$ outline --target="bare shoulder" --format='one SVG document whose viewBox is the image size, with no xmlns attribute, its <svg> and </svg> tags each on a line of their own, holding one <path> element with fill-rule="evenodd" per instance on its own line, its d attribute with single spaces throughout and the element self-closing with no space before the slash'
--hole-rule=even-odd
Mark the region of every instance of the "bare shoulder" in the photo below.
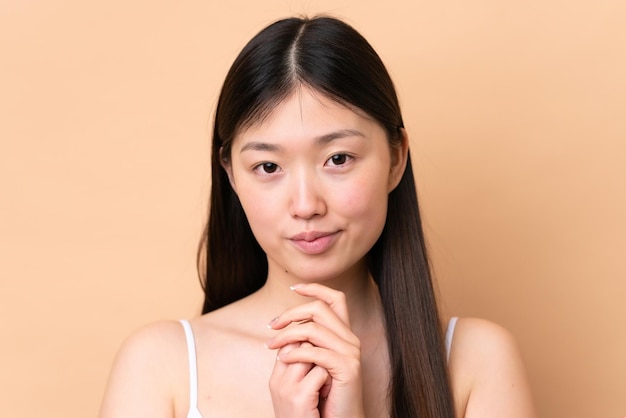
<svg viewBox="0 0 626 418">
<path fill-rule="evenodd" d="M 100 413 L 100 418 L 123 417 L 173 417 L 175 413 L 174 399 L 176 387 L 183 383 L 186 360 L 186 342 L 182 325 L 176 321 L 162 321 L 145 326 L 132 333 L 124 342 L 118 352 L 111 371 Z"/>
<path fill-rule="evenodd" d="M 459 318 L 456 326 L 451 353 L 451 361 L 462 359 L 468 360 L 471 356 L 472 362 L 468 363 L 464 362 L 466 367 L 470 365 L 474 365 L 480 368 L 485 364 L 476 364 L 476 362 L 492 364 L 494 356 L 508 358 L 518 351 L 516 342 L 511 333 L 503 327 L 493 322 L 484 319 L 476 318 Z"/>
<path fill-rule="evenodd" d="M 521 353 L 515 340 L 511 333 L 503 327 L 487 320 L 475 318 L 462 318 L 457 321 L 450 356 L 450 372 L 457 409 L 457 416 L 466 418 L 481 417 L 491 417 L 532 418 L 536 417 L 532 400 L 531 392 Z"/>
<path fill-rule="evenodd" d="M 123 349 L 144 349 L 150 347 L 154 344 L 162 345 L 161 349 L 166 351 L 180 345 L 185 342 L 184 338 L 184 332 L 182 324 L 178 321 L 159 321 L 141 327 L 130 334 L 124 342 Z"/>
</svg>

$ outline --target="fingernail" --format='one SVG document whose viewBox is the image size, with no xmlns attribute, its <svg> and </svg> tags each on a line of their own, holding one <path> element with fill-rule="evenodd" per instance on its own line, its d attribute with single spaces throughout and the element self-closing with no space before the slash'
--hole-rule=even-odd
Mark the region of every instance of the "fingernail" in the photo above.
<svg viewBox="0 0 626 418">
<path fill-rule="evenodd" d="M 274 317 L 267 325 L 267 327 L 271 329 L 273 325 L 277 322 L 279 317 L 277 316 L 278 317 Z"/>
<path fill-rule="evenodd" d="M 290 286 L 290 290 L 294 290 L 304 287 L 304 284 L 297 284 Z"/>
<path fill-rule="evenodd" d="M 274 339 L 273 338 L 269 340 L 267 340 L 264 344 L 265 348 L 270 349 L 270 345 L 271 345 Z"/>
</svg>

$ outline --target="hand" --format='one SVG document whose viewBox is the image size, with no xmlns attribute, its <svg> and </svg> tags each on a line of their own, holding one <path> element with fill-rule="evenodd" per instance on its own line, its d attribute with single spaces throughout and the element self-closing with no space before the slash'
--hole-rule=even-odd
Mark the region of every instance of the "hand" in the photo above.
<svg viewBox="0 0 626 418">
<path fill-rule="evenodd" d="M 362 390 L 360 354 L 360 341 L 351 330 L 346 301 L 343 293 L 318 284 L 307 284 L 292 287 L 294 291 L 301 295 L 316 298 L 316 300 L 285 311 L 268 325 L 272 328 L 281 331 L 266 344 L 271 349 L 278 349 L 277 359 L 270 380 L 270 389 L 276 417 L 300 418 L 351 418 L 364 416 Z"/>
</svg>

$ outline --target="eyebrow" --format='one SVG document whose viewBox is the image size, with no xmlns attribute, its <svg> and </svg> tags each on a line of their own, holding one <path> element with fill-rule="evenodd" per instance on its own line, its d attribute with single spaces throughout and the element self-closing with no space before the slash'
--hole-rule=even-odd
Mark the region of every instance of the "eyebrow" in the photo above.
<svg viewBox="0 0 626 418">
<path fill-rule="evenodd" d="M 349 129 L 345 129 L 332 132 L 315 138 L 316 145 L 326 145 L 334 140 L 349 137 L 359 136 L 360 137 L 365 137 L 364 134 L 357 130 Z M 249 150 L 257 151 L 276 152 L 280 151 L 282 147 L 274 144 L 254 141 L 248 143 L 243 146 L 240 152 L 243 152 Z"/>
</svg>

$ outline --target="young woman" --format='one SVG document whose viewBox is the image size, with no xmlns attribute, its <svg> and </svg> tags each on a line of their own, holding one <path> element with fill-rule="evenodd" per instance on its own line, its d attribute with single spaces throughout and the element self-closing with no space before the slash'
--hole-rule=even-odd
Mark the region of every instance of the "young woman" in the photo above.
<svg viewBox="0 0 626 418">
<path fill-rule="evenodd" d="M 363 37 L 348 25 L 334 18 L 320 17 L 312 19 L 285 19 L 268 26 L 247 44 L 235 61 L 224 82 L 215 118 L 212 151 L 212 185 L 209 220 L 200 252 L 206 298 L 202 316 L 189 321 L 158 323 L 139 330 L 126 341 L 115 361 L 100 417 L 224 417 L 331 418 L 384 417 L 404 418 L 501 417 L 534 417 L 529 388 L 518 352 L 509 333 L 494 324 L 476 319 L 440 321 L 431 281 L 421 225 L 407 137 L 393 84 L 380 58 Z"/>
</svg>

